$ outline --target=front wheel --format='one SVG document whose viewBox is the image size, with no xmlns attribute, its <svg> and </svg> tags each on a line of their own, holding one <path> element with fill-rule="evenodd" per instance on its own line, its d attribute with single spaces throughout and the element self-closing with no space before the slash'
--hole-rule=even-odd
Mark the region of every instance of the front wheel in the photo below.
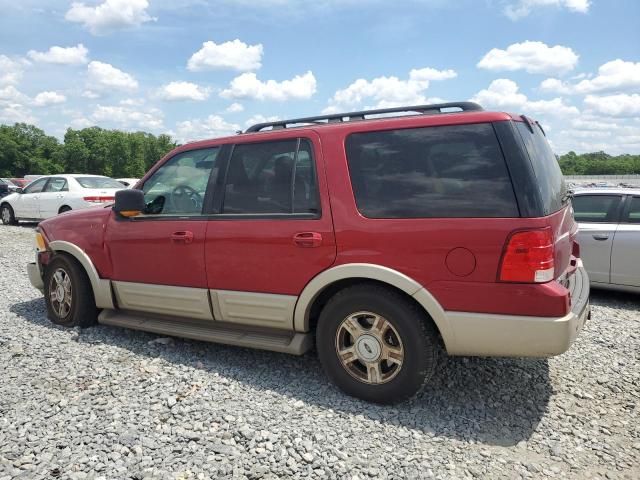
<svg viewBox="0 0 640 480">
<path fill-rule="evenodd" d="M 432 376 L 435 371 L 440 348 L 436 332 L 430 320 L 418 306 L 399 292 L 378 285 L 362 284 L 342 290 L 332 297 L 322 311 L 319 320 L 316 335 L 317 351 L 325 372 L 332 382 L 348 394 L 368 401 L 385 404 L 397 403 L 415 396 Z"/>
<path fill-rule="evenodd" d="M 15 218 L 14 212 L 12 208 L 9 204 L 3 204 L 0 209 L 0 216 L 4 225 L 15 225 L 17 222 Z"/>
<path fill-rule="evenodd" d="M 68 327 L 87 327 L 96 323 L 98 311 L 96 307 L 93 292 L 90 281 L 82 267 L 74 260 L 65 256 L 57 256 L 46 267 L 44 278 L 44 292 L 48 318 L 54 323 Z"/>
</svg>

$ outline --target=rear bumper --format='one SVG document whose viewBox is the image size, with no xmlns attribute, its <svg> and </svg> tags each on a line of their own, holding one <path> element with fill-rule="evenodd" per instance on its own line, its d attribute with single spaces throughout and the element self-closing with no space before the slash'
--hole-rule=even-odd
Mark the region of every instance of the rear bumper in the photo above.
<svg viewBox="0 0 640 480">
<path fill-rule="evenodd" d="M 561 354 L 569 349 L 590 315 L 589 296 L 589 278 L 580 260 L 575 274 L 570 277 L 568 289 L 571 293 L 572 308 L 570 313 L 562 317 L 542 317 L 507 315 L 480 314 L 463 312 L 445 312 L 452 334 L 451 341 L 447 342 L 447 352 L 451 355 L 529 357 L 548 357 Z"/>
<path fill-rule="evenodd" d="M 37 263 L 33 262 L 27 264 L 27 270 L 30 282 L 34 287 L 44 293 L 44 285 L 43 280 L 40 269 Z"/>
</svg>

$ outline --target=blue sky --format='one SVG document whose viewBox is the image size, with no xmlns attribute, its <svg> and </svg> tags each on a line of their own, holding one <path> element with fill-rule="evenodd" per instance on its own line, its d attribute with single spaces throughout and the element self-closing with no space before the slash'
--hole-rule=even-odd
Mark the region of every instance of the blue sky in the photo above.
<svg viewBox="0 0 640 480">
<path fill-rule="evenodd" d="M 0 123 L 30 122 L 61 138 L 67 128 L 91 126 L 171 134 L 181 141 L 224 135 L 266 118 L 283 118 L 372 107 L 474 99 L 487 108 L 528 114 L 544 123 L 556 152 L 605 150 L 611 153 L 640 153 L 640 3 L 636 0 L 412 0 L 401 1 L 325 0 L 306 1 L 276 0 L 102 0 L 68 1 L 0 0 Z"/>
</svg>

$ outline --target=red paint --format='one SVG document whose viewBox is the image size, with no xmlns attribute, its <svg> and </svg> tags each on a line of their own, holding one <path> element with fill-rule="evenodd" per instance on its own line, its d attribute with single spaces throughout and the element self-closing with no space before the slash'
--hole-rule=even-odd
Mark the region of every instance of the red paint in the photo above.
<svg viewBox="0 0 640 480">
<path fill-rule="evenodd" d="M 507 121 L 520 121 L 519 117 L 492 112 L 405 117 L 264 132 L 187 144 L 168 154 L 149 171 L 140 184 L 172 156 L 182 151 L 231 143 L 304 137 L 312 142 L 316 159 L 322 215 L 317 219 L 225 219 L 222 215 L 210 220 L 176 219 L 170 220 L 136 219 L 132 221 L 118 220 L 111 209 L 88 210 L 46 220 L 40 224 L 49 240 L 64 240 L 77 244 L 90 256 L 102 277 L 125 281 L 205 288 L 299 295 L 313 277 L 334 265 L 350 263 L 371 263 L 391 268 L 407 275 L 428 289 L 446 310 L 538 316 L 561 316 L 568 313 L 569 292 L 556 281 L 540 284 L 501 283 L 497 281 L 505 244 L 515 230 L 549 228 L 552 235 L 556 278 L 570 266 L 577 227 L 567 208 L 543 218 L 425 219 L 367 219 L 358 212 L 351 187 L 344 146 L 346 137 L 351 132 L 438 125 Z"/>
</svg>

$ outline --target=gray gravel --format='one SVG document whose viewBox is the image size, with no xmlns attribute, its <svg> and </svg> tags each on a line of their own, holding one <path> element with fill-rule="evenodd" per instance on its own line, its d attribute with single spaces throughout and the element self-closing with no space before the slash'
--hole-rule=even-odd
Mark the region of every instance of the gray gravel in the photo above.
<svg viewBox="0 0 640 480">
<path fill-rule="evenodd" d="M 539 478 L 640 478 L 640 423 L 637 419 L 640 399 L 640 296 L 603 293 L 593 294 L 593 318 L 569 353 L 550 360 L 448 358 L 430 387 L 415 401 L 392 408 L 372 405 L 347 397 L 326 382 L 314 353 L 297 357 L 163 337 L 105 326 L 69 331 L 47 322 L 43 298 L 28 282 L 24 264 L 32 258 L 33 227 L 0 227 L 0 480 L 15 478 L 124 479 L 191 478 Z"/>
</svg>

